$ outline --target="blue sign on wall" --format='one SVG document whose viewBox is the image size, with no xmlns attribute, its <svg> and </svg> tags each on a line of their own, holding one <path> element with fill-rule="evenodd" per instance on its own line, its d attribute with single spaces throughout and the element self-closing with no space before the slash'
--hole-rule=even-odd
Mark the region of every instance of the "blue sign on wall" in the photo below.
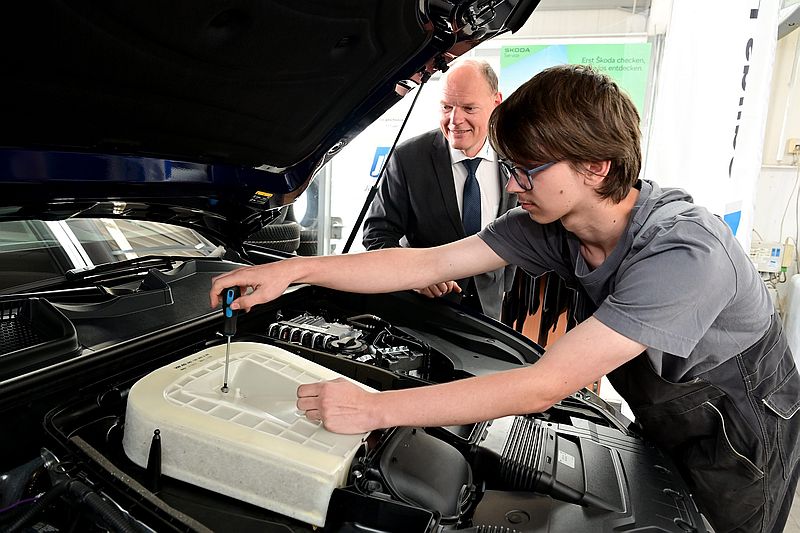
<svg viewBox="0 0 800 533">
<path fill-rule="evenodd" d="M 735 237 L 741 220 L 741 215 L 742 213 L 740 209 L 739 211 L 731 212 L 724 215 L 723 219 L 731 229 Z"/>
<path fill-rule="evenodd" d="M 379 177 L 387 156 L 390 148 L 386 146 L 377 146 L 374 157 L 370 171 L 370 176 L 374 178 L 378 178 Z"/>
</svg>

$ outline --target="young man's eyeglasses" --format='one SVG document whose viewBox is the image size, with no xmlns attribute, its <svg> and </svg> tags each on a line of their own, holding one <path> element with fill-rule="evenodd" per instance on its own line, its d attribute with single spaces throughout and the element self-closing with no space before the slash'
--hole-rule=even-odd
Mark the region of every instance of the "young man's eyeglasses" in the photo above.
<svg viewBox="0 0 800 533">
<path fill-rule="evenodd" d="M 500 160 L 499 163 L 509 177 L 513 176 L 518 185 L 523 189 L 528 191 L 533 189 L 533 179 L 536 174 L 548 168 L 557 163 L 556 161 L 551 162 L 528 169 L 514 165 L 511 161 L 505 160 Z"/>
</svg>

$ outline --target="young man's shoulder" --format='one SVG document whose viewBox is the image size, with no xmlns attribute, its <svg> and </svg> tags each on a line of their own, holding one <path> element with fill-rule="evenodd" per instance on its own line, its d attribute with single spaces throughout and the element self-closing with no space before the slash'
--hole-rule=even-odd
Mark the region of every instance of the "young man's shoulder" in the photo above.
<svg viewBox="0 0 800 533">
<path fill-rule="evenodd" d="M 723 220 L 703 206 L 686 201 L 674 201 L 655 208 L 644 222 L 638 233 L 638 237 L 647 239 L 652 238 L 669 230 L 678 230 L 701 235 L 706 234 L 721 237 L 728 237 L 730 230 Z"/>
<path fill-rule="evenodd" d="M 695 203 L 691 195 L 682 189 L 674 188 L 662 188 L 655 182 L 642 180 L 641 187 L 645 196 L 634 217 L 633 227 L 637 240 L 649 240 L 676 228 L 680 230 L 700 234 L 716 234 L 721 237 L 728 229 L 723 221 L 703 206 Z"/>
</svg>

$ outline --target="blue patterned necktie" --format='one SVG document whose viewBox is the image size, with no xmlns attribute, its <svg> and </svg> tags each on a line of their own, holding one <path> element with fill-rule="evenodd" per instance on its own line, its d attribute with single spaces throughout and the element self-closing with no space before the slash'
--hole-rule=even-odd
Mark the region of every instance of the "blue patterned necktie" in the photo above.
<svg viewBox="0 0 800 533">
<path fill-rule="evenodd" d="M 467 170 L 467 177 L 463 191 L 462 219 L 465 235 L 469 236 L 474 234 L 481 230 L 481 203 L 480 186 L 477 179 L 476 174 L 477 169 L 481 161 L 481 158 L 467 159 L 461 161 Z"/>
</svg>

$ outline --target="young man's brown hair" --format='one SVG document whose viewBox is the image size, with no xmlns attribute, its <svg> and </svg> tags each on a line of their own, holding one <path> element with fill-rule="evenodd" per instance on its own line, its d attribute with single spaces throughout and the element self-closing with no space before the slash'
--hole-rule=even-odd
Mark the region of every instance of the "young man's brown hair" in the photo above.
<svg viewBox="0 0 800 533">
<path fill-rule="evenodd" d="M 543 70 L 516 90 L 512 95 L 494 110 L 489 123 L 489 136 L 491 144 L 500 155 L 517 163 L 537 165 L 555 161 L 567 161 L 578 171 L 585 171 L 581 163 L 611 160 L 610 170 L 597 192 L 602 197 L 620 203 L 637 181 L 641 165 L 639 115 L 631 99 L 607 76 L 586 65 L 560 65 Z"/>
</svg>

